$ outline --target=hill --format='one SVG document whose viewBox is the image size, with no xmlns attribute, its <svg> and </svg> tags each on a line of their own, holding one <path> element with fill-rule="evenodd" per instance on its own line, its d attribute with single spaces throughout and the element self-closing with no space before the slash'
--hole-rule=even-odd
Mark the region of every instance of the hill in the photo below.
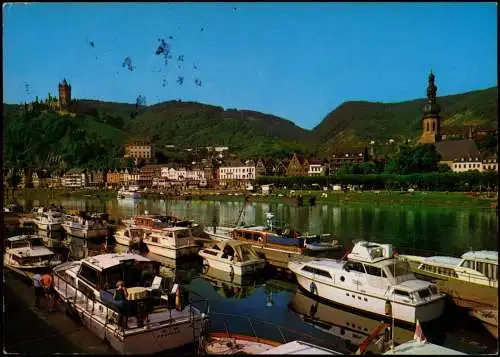
<svg viewBox="0 0 500 357">
<path fill-rule="evenodd" d="M 230 109 L 225 110 L 220 107 L 192 102 L 169 101 L 144 108 L 135 118 L 127 119 L 124 126 L 126 130 L 139 136 L 151 138 L 158 148 L 171 144 L 184 148 L 201 146 L 229 146 L 232 150 L 246 157 L 265 155 L 273 155 L 286 156 L 295 151 L 307 152 L 311 150 L 310 132 L 297 126 L 291 121 L 271 115 L 253 111 Z"/>
<path fill-rule="evenodd" d="M 420 136 L 421 130 L 422 108 L 426 98 L 397 103 L 380 103 L 356 101 L 345 102 L 327 115 L 312 131 L 312 137 L 320 143 L 320 151 L 331 151 L 336 148 L 347 147 L 357 147 L 366 145 L 370 140 L 385 141 L 391 138 L 396 139 L 410 139 L 414 142 Z M 498 93 L 497 86 L 488 89 L 441 97 L 437 99 L 441 107 L 442 127 L 452 126 L 457 127 L 465 125 L 479 125 L 483 127 L 496 128 L 498 124 L 498 107 L 497 103 Z"/>
</svg>

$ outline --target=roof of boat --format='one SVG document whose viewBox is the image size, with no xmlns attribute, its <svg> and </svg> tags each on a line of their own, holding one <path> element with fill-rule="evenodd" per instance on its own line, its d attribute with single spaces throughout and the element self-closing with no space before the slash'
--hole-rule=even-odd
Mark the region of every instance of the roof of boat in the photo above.
<svg viewBox="0 0 500 357">
<path fill-rule="evenodd" d="M 9 237 L 7 240 L 10 242 L 26 240 L 31 239 L 43 239 L 43 237 L 39 235 L 19 235 L 17 236 Z"/>
<path fill-rule="evenodd" d="M 191 228 L 189 227 L 182 227 L 178 226 L 175 226 L 171 227 L 165 227 L 160 230 L 163 231 L 175 231 L 188 230 Z"/>
<path fill-rule="evenodd" d="M 423 261 L 426 263 L 442 264 L 455 267 L 459 265 L 461 261 L 461 259 L 460 258 L 444 256 L 432 256 L 430 257 L 426 257 Z"/>
<path fill-rule="evenodd" d="M 493 260 L 498 261 L 498 251 L 492 251 L 483 250 L 479 251 L 473 251 L 462 254 L 462 258 L 467 259 L 478 259 Z"/>
<path fill-rule="evenodd" d="M 466 354 L 458 351 L 434 344 L 425 342 L 421 342 L 416 340 L 411 340 L 395 347 L 394 350 L 390 350 L 384 353 L 384 355 L 398 354 L 399 355 L 403 354 L 404 355 L 408 354 L 409 355 L 463 355 Z"/>
<path fill-rule="evenodd" d="M 109 253 L 105 254 L 97 255 L 85 258 L 83 261 L 99 270 L 103 270 L 117 265 L 120 265 L 122 261 L 129 260 L 141 261 L 145 262 L 147 261 L 151 261 L 150 259 L 141 255 L 132 253 Z"/>
<path fill-rule="evenodd" d="M 306 262 L 306 264 L 315 265 L 319 267 L 322 266 L 328 268 L 330 268 L 339 269 L 343 267 L 345 263 L 345 261 L 341 261 L 329 258 L 319 258 L 321 259 L 317 259 Z"/>
<path fill-rule="evenodd" d="M 233 247 L 246 246 L 251 246 L 251 243 L 246 242 L 242 241 L 232 240 L 225 240 L 221 242 L 216 242 L 216 245 L 220 247 L 221 248 L 228 245 Z"/>
<path fill-rule="evenodd" d="M 15 255 L 26 257 L 35 257 L 40 256 L 51 255 L 56 254 L 45 246 L 38 246 L 36 247 L 22 247 L 9 249 L 9 253 Z"/>
<path fill-rule="evenodd" d="M 292 354 L 297 355 L 332 355 L 341 354 L 341 353 L 319 346 L 302 341 L 295 341 L 283 344 L 277 347 L 272 348 L 259 354 L 274 355 L 288 355 Z"/>
</svg>

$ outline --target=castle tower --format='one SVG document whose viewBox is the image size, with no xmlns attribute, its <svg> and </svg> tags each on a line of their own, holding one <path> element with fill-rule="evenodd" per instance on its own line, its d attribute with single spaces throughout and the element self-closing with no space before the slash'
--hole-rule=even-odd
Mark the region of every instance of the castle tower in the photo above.
<svg viewBox="0 0 500 357">
<path fill-rule="evenodd" d="M 431 72 L 428 78 L 427 96 L 428 100 L 423 109 L 423 132 L 419 140 L 419 144 L 434 144 L 441 140 L 440 129 L 440 106 L 436 103 L 436 99 L 437 87 L 434 83 L 435 77 L 431 70 Z"/>
<path fill-rule="evenodd" d="M 64 79 L 63 82 L 59 83 L 59 104 L 60 110 L 67 110 L 69 107 L 71 100 L 71 87 L 72 86 L 67 83 L 66 79 Z"/>
</svg>

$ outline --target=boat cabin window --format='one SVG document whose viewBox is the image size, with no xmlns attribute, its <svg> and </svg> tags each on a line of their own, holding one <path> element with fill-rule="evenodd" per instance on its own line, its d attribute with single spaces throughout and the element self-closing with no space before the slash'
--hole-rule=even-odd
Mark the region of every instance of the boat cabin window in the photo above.
<svg viewBox="0 0 500 357">
<path fill-rule="evenodd" d="M 461 264 L 460 266 L 465 268 L 469 268 L 474 269 L 474 262 L 470 260 L 464 260 Z"/>
<path fill-rule="evenodd" d="M 205 253 L 211 255 L 215 256 L 219 253 L 215 252 L 211 251 L 211 250 L 206 249 L 202 251 Z"/>
<path fill-rule="evenodd" d="M 486 272 L 484 272 L 485 264 L 482 262 L 476 261 L 476 266 L 475 270 L 483 274 Z"/>
<path fill-rule="evenodd" d="M 410 296 L 408 292 L 401 290 L 399 290 L 395 289 L 394 292 L 395 295 L 398 295 L 403 297 L 407 297 L 409 298 Z"/>
<path fill-rule="evenodd" d="M 235 253 L 233 248 L 231 246 L 227 245 L 226 245 L 223 250 L 222 258 L 228 258 L 230 256 L 234 256 Z"/>
<path fill-rule="evenodd" d="M 346 270 L 353 271 L 357 271 L 363 273 L 365 273 L 365 270 L 362 263 L 358 262 L 348 261 L 345 266 Z"/>
<path fill-rule="evenodd" d="M 390 264 L 388 267 L 393 276 L 396 277 L 402 276 L 410 273 L 410 269 L 408 263 L 404 261 L 398 261 L 394 264 Z"/>
<path fill-rule="evenodd" d="M 242 236 L 244 239 L 250 239 L 248 240 L 252 239 L 252 234 L 249 232 L 244 232 L 243 231 Z"/>
<path fill-rule="evenodd" d="M 98 271 L 89 266 L 84 263 L 81 264 L 80 270 L 78 274 L 79 278 L 90 284 L 95 287 L 97 286 L 98 282 L 98 275 L 99 277 Z"/>
<path fill-rule="evenodd" d="M 190 236 L 190 234 L 189 230 L 180 230 L 182 231 L 177 231 L 176 233 L 178 238 L 185 238 Z"/>
<path fill-rule="evenodd" d="M 128 231 L 125 231 L 124 235 L 125 237 L 129 237 L 130 236 Z"/>
<path fill-rule="evenodd" d="M 429 297 L 431 294 L 429 290 L 430 289 L 421 289 L 423 290 L 418 290 L 418 293 L 419 297 L 423 299 Z"/>
<path fill-rule="evenodd" d="M 158 243 L 158 237 L 154 236 L 151 236 L 151 241 L 154 243 Z"/>
<path fill-rule="evenodd" d="M 329 272 L 324 270 L 311 267 L 306 265 L 306 266 L 303 267 L 302 270 L 305 271 L 315 274 L 330 278 L 331 278 L 331 276 Z"/>
<path fill-rule="evenodd" d="M 365 264 L 366 273 L 370 275 L 377 276 L 377 277 L 381 277 L 382 275 L 382 269 L 380 268 L 368 265 Z"/>
<path fill-rule="evenodd" d="M 498 266 L 494 264 L 489 263 L 485 263 L 485 275 L 490 279 L 494 280 L 498 280 Z"/>
</svg>

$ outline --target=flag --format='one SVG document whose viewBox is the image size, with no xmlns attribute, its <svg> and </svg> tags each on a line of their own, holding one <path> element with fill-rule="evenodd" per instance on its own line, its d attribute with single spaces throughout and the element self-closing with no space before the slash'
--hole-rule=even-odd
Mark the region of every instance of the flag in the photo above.
<svg viewBox="0 0 500 357">
<path fill-rule="evenodd" d="M 416 327 L 414 335 L 414 340 L 415 340 L 426 343 L 427 341 L 425 336 L 423 332 L 420 324 L 418 318 L 417 320 Z"/>
</svg>

